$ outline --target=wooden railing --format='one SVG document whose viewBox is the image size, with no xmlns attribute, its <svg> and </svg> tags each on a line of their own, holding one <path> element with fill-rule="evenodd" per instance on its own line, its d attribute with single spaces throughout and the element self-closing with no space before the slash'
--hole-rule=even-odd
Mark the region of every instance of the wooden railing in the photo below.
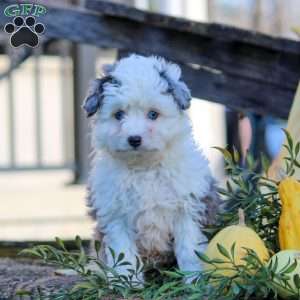
<svg viewBox="0 0 300 300">
<path fill-rule="evenodd" d="M 273 37 L 259 33 L 235 28 L 218 24 L 199 23 L 155 13 L 146 12 L 122 5 L 94 0 L 87 0 L 85 7 L 69 6 L 54 6 L 48 2 L 44 3 L 48 9 L 47 14 L 39 19 L 46 27 L 44 42 L 60 39 L 64 39 L 78 43 L 86 43 L 105 48 L 114 48 L 144 54 L 153 54 L 163 56 L 180 64 L 183 68 L 183 76 L 191 89 L 193 96 L 224 104 L 235 109 L 251 111 L 261 114 L 270 114 L 278 117 L 287 118 L 300 74 L 300 42 Z M 1 12 L 8 5 L 17 1 L 3 0 L 0 4 Z M 3 27 L 9 19 L 2 14 L 0 18 L 0 23 Z M 39 3 L 43 1 L 34 1 Z"/>
</svg>

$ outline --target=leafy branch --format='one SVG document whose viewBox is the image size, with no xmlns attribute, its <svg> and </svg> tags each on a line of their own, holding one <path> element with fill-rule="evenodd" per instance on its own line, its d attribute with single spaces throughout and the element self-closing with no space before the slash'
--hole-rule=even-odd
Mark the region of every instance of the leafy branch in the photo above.
<svg viewBox="0 0 300 300">
<path fill-rule="evenodd" d="M 116 256 L 113 268 L 107 266 L 98 258 L 91 257 L 83 253 L 81 246 L 76 252 L 70 252 L 66 250 L 62 241 L 57 238 L 58 248 L 42 245 L 24 251 L 21 253 L 36 257 L 61 268 L 71 268 L 79 274 L 82 280 L 69 291 L 63 290 L 48 296 L 44 295 L 41 287 L 34 299 L 53 300 L 96 300 L 106 296 L 114 298 L 119 297 L 130 299 L 160 300 L 165 299 L 182 299 L 191 300 L 202 299 L 213 300 L 217 299 L 224 300 L 247 299 L 277 299 L 277 289 L 283 289 L 299 300 L 300 290 L 300 279 L 297 273 L 292 279 L 296 285 L 294 289 L 290 283 L 290 274 L 297 268 L 297 261 L 289 261 L 284 267 L 280 267 L 277 260 L 266 265 L 252 249 L 244 248 L 246 254 L 242 259 L 244 263 L 237 263 L 237 252 L 235 243 L 228 250 L 218 243 L 218 250 L 222 259 L 210 259 L 205 254 L 195 251 L 200 263 L 205 265 L 204 271 L 195 272 L 183 272 L 175 269 L 160 272 L 160 280 L 146 282 L 143 287 L 137 288 L 135 278 L 143 269 L 133 268 L 125 259 L 123 254 Z M 134 276 L 119 275 L 116 268 L 121 265 L 128 265 Z M 98 269 L 88 269 L 88 264 L 92 261 L 97 263 Z M 191 285 L 184 282 L 190 277 L 195 279 Z M 80 247 L 80 240 L 77 236 L 77 242 Z M 110 250 L 114 256 L 114 250 Z"/>
</svg>

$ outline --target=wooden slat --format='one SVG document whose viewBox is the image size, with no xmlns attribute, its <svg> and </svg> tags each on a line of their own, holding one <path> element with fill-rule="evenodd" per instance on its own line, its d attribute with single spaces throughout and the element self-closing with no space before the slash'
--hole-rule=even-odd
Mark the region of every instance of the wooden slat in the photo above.
<svg viewBox="0 0 300 300">
<path fill-rule="evenodd" d="M 167 15 L 140 10 L 130 6 L 113 3 L 108 1 L 92 0 L 86 0 L 85 7 L 91 10 L 107 16 L 113 16 L 133 20 L 141 23 L 145 23 L 160 27 L 164 27 L 177 30 L 177 31 L 194 33 L 200 35 L 205 35 L 217 39 L 221 39 L 225 41 L 241 40 L 245 43 L 274 49 L 275 50 L 287 50 L 298 53 L 299 48 L 298 43 L 284 38 L 279 38 L 253 31 L 246 30 L 231 26 L 214 23 L 209 23 L 197 22 L 182 18 L 174 17 Z"/>
<path fill-rule="evenodd" d="M 204 24 L 158 14 L 148 13 L 121 5 L 93 0 L 87 0 L 87 9 L 71 7 L 62 7 L 46 4 L 48 11 L 47 15 L 38 19 L 46 25 L 45 37 L 50 38 L 66 39 L 80 43 L 87 43 L 102 47 L 115 48 L 145 54 L 157 54 L 184 65 L 184 76 L 188 82 L 194 96 L 221 103 L 240 110 L 248 110 L 263 114 L 271 114 L 278 117 L 287 118 L 300 73 L 300 43 L 285 39 L 278 39 L 265 35 L 253 32 L 216 24 Z M 11 3 L 16 1 L 3 0 L 0 5 L 0 9 Z M 1 25 L 8 21 L 6 17 L 0 16 Z M 191 64 L 197 68 L 191 68 Z"/>
<path fill-rule="evenodd" d="M 286 118 L 289 112 L 294 91 L 292 90 L 277 88 L 270 84 L 224 73 L 215 72 L 202 68 L 196 70 L 192 68 L 182 65 L 183 73 L 185 81 L 192 89 L 192 93 L 194 97 L 205 99 L 222 104 L 239 111 L 248 112 L 254 112 L 263 115 L 270 114 L 282 118 Z"/>
<path fill-rule="evenodd" d="M 255 79 L 260 79 L 266 82 L 282 85 L 281 79 L 286 78 L 283 76 L 292 74 L 299 76 L 300 61 L 299 57 L 300 45 L 298 42 L 286 39 L 273 37 L 253 31 L 249 31 L 219 24 L 201 23 L 154 13 L 140 11 L 140 10 L 122 5 L 118 5 L 97 0 L 86 0 L 86 7 L 94 12 L 98 12 L 106 16 L 116 17 L 141 24 L 147 24 L 159 29 L 165 34 L 157 35 L 157 43 L 154 37 L 154 45 L 179 61 L 201 64 L 225 71 L 228 73 Z M 160 36 L 164 38 L 166 43 L 158 44 Z M 177 34 L 166 32 L 162 29 L 174 30 Z M 141 35 L 132 36 L 137 42 Z M 285 83 L 284 86 L 294 86 L 293 83 Z M 163 49 L 168 47 L 171 46 L 176 49 Z M 141 37 L 148 39 L 150 38 L 146 35 Z"/>
</svg>

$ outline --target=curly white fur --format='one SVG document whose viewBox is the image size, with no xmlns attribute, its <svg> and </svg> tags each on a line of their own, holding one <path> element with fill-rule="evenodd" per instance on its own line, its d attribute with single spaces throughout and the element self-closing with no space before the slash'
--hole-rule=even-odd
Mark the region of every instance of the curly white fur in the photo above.
<svg viewBox="0 0 300 300">
<path fill-rule="evenodd" d="M 132 55 L 121 60 L 109 70 L 110 81 L 98 82 L 102 87 L 95 85 L 90 91 L 84 107 L 88 107 L 88 101 L 95 93 L 99 102 L 98 109 L 93 118 L 92 138 L 95 155 L 89 179 L 89 193 L 88 204 L 97 221 L 96 235 L 103 240 L 104 259 L 111 264 L 112 260 L 108 247 L 112 248 L 117 253 L 125 252 L 125 258 L 134 265 L 137 257 L 161 257 L 171 252 L 175 254 L 179 268 L 186 271 L 200 270 L 200 264 L 193 250 L 204 250 L 206 239 L 201 230 L 201 225 L 207 223 L 209 217 L 214 215 L 209 210 L 216 207 L 214 192 L 214 182 L 206 159 L 193 140 L 188 114 L 182 108 L 188 108 L 189 92 L 184 83 L 180 81 L 181 72 L 179 67 L 160 58 Z M 128 142 L 129 136 L 141 136 L 142 142 L 138 148 L 133 148 Z M 147 113 L 152 110 L 159 112 L 157 120 L 148 119 Z M 124 118 L 117 120 L 114 114 L 121 109 L 124 113 Z M 174 91 L 177 87 L 180 91 L 176 95 L 183 95 L 181 99 L 174 99 Z M 119 271 L 126 273 L 126 266 Z M 175 85 L 170 89 L 170 81 Z"/>
</svg>

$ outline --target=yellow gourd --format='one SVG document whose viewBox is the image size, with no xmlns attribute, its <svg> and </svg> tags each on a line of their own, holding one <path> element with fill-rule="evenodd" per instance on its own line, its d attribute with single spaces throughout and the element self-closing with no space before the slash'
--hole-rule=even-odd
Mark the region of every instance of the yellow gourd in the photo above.
<svg viewBox="0 0 300 300">
<path fill-rule="evenodd" d="M 300 250 L 300 183 L 296 180 L 290 177 L 288 177 L 280 182 L 278 190 L 279 192 L 280 199 L 282 203 L 282 210 L 279 223 L 279 241 L 281 250 L 289 249 L 294 250 Z"/>
<path fill-rule="evenodd" d="M 208 258 L 213 259 L 218 259 L 227 260 L 220 252 L 217 245 L 219 244 L 223 246 L 229 253 L 234 242 L 235 246 L 234 259 L 236 265 L 244 265 L 247 263 L 242 259 L 246 256 L 247 252 L 244 248 L 246 248 L 254 250 L 262 262 L 267 262 L 269 259 L 269 254 L 267 249 L 264 243 L 254 230 L 246 226 L 244 219 L 244 215 L 243 210 L 239 209 L 239 223 L 236 225 L 232 225 L 227 227 L 223 229 L 209 242 L 206 253 L 205 253 Z M 235 271 L 231 270 L 232 266 L 230 262 L 226 263 L 216 264 L 216 267 L 221 269 L 217 271 L 224 276 L 231 276 L 235 275 Z M 205 264 L 204 267 L 208 271 L 214 267 L 209 264 Z"/>
</svg>

